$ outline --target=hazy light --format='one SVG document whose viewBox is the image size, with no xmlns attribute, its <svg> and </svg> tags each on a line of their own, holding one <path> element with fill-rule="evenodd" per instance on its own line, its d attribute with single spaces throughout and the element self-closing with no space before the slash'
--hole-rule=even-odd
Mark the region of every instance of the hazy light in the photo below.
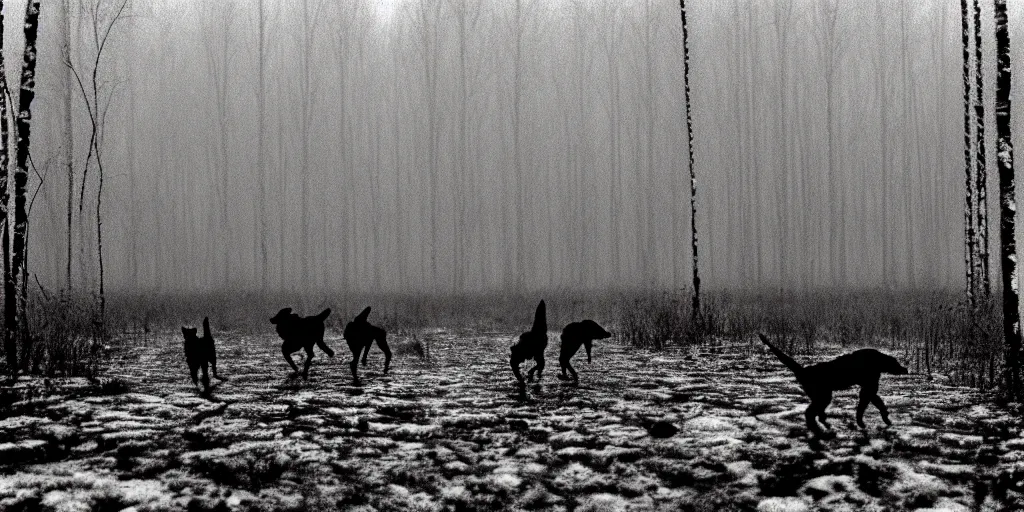
<svg viewBox="0 0 1024 512">
<path fill-rule="evenodd" d="M 377 0 L 374 5 L 376 14 L 379 19 L 384 22 L 390 22 L 393 18 L 399 7 L 400 0 Z"/>
</svg>

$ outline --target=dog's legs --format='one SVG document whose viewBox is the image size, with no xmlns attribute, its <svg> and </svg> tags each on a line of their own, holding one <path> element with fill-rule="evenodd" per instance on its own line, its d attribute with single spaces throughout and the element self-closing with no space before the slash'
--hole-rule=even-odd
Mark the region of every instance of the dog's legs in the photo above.
<svg viewBox="0 0 1024 512">
<path fill-rule="evenodd" d="M 304 379 L 308 379 L 308 375 L 312 360 L 314 356 L 314 352 L 312 346 L 305 350 L 307 356 L 305 361 L 303 370 L 302 375 Z"/>
<path fill-rule="evenodd" d="M 321 338 L 317 340 L 316 345 L 329 357 L 334 357 L 335 354 L 333 350 L 325 344 L 324 340 Z"/>
<path fill-rule="evenodd" d="M 190 369 L 191 379 L 194 385 L 194 386 L 198 387 L 199 383 L 198 375 L 199 367 L 200 366 L 193 366 L 195 367 L 190 367 Z"/>
<path fill-rule="evenodd" d="M 869 403 L 873 401 L 877 393 L 878 385 L 866 384 L 861 386 L 859 397 L 859 401 L 856 410 L 856 419 L 857 425 L 861 428 L 866 428 L 863 417 Z M 883 404 L 879 411 L 884 411 L 885 409 Z M 883 418 L 887 417 L 887 412 L 883 413 Z"/>
<path fill-rule="evenodd" d="M 820 428 L 816 423 L 815 418 L 817 415 L 816 409 L 816 405 L 812 402 L 805 411 L 805 416 L 806 424 L 808 428 L 814 435 L 819 436 L 823 433 Z"/>
<path fill-rule="evenodd" d="M 819 394 L 810 396 L 811 402 L 805 412 L 805 418 L 808 429 L 812 431 L 817 436 L 822 435 L 822 431 L 816 422 L 816 418 L 825 414 L 825 410 L 831 401 L 832 396 L 831 392 Z"/>
<path fill-rule="evenodd" d="M 294 372 L 294 375 L 297 375 L 299 373 L 299 369 L 293 360 L 290 354 L 286 348 L 282 347 L 282 353 L 285 359 L 292 368 Z"/>
<path fill-rule="evenodd" d="M 510 365 L 513 372 L 516 378 L 521 385 L 526 383 L 520 371 L 518 362 L 514 360 L 510 360 Z"/>
<path fill-rule="evenodd" d="M 571 375 L 571 380 L 578 382 L 578 374 L 571 365 L 570 358 L 566 357 L 567 358 L 560 358 L 560 363 L 562 370 L 564 376 L 567 370 Z"/>
<path fill-rule="evenodd" d="M 372 340 L 368 340 L 363 349 L 362 356 L 362 366 L 366 366 L 367 362 L 368 354 L 372 346 Z"/>
<path fill-rule="evenodd" d="M 353 358 L 350 364 L 351 371 L 352 375 L 354 381 L 358 381 L 357 368 L 359 360 L 360 350 L 362 350 L 356 347 L 353 351 Z"/>
<path fill-rule="evenodd" d="M 215 379 L 223 381 L 227 379 L 218 375 L 217 370 L 217 366 L 216 353 L 215 349 L 212 345 L 210 348 L 210 363 L 212 375 Z"/>
<path fill-rule="evenodd" d="M 818 415 L 818 420 L 819 420 L 821 424 L 825 426 L 825 428 L 830 430 L 832 429 L 831 425 L 827 422 L 827 413 L 825 412 L 825 408 L 823 407 L 821 411 Z"/>
<path fill-rule="evenodd" d="M 385 356 L 384 373 L 386 374 L 388 373 L 392 356 L 386 337 L 386 333 L 382 333 L 380 337 L 378 337 L 376 341 L 379 348 L 383 351 Z M 367 347 L 367 353 L 369 350 L 369 344 Z"/>
<path fill-rule="evenodd" d="M 535 371 L 537 374 L 537 380 L 540 381 L 542 377 L 542 372 L 545 366 L 545 362 L 543 354 L 539 354 L 536 358 L 537 363 L 535 367 L 531 369 L 528 373 L 528 381 L 532 381 L 534 373 Z"/>
<path fill-rule="evenodd" d="M 876 393 L 870 400 L 872 404 L 874 404 L 879 411 L 883 420 L 887 426 L 893 425 L 889 418 L 888 410 L 881 398 Z"/>
<path fill-rule="evenodd" d="M 202 380 L 204 392 L 209 392 L 210 388 L 210 380 L 208 372 L 208 364 L 203 362 L 202 367 Z"/>
<path fill-rule="evenodd" d="M 572 357 L 579 350 L 579 345 L 574 345 L 573 343 L 562 340 L 560 351 L 559 360 L 561 372 L 561 379 L 564 380 L 569 378 L 566 374 L 567 370 L 571 372 L 574 380 L 577 380 L 576 373 L 569 362 Z"/>
</svg>

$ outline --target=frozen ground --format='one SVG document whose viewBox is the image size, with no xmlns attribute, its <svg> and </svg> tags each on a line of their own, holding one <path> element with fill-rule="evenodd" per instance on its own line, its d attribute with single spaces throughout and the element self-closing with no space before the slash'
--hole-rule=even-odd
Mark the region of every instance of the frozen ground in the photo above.
<svg viewBox="0 0 1024 512">
<path fill-rule="evenodd" d="M 396 357 L 389 377 L 380 376 L 383 357 L 375 347 L 360 387 L 347 378 L 347 348 L 341 339 L 328 340 L 341 357 L 315 359 L 309 382 L 289 380 L 276 338 L 217 336 L 222 372 L 232 379 L 216 388 L 211 401 L 199 397 L 186 377 L 180 338 L 167 336 L 118 355 L 106 375 L 130 382 L 127 394 L 113 385 L 100 392 L 76 380 L 20 381 L 17 396 L 0 405 L 15 414 L 0 418 L 0 510 L 428 510 L 448 509 L 649 510 L 1009 510 L 1024 507 L 1024 446 L 1019 421 L 977 392 L 930 383 L 918 376 L 884 377 L 881 392 L 896 425 L 886 430 L 874 408 L 868 410 L 866 432 L 853 427 L 854 392 L 840 393 L 830 410 L 837 436 L 819 443 L 807 440 L 802 413 L 806 400 L 782 365 L 755 345 L 660 353 L 628 353 L 613 343 L 596 344 L 593 365 L 576 356 L 582 383 L 578 388 L 558 382 L 550 365 L 542 383 L 519 394 L 507 365 L 508 336 L 482 334 L 468 339 L 436 331 L 429 363 L 408 355 Z M 644 427 L 663 418 L 682 428 L 672 439 L 653 439 Z M 556 364 L 557 340 L 553 336 L 548 365 Z"/>
</svg>

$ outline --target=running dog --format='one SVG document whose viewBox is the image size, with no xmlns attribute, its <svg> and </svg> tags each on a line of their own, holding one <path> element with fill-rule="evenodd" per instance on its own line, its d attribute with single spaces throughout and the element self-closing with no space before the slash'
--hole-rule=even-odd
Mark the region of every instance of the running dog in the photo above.
<svg viewBox="0 0 1024 512">
<path fill-rule="evenodd" d="M 198 371 L 202 367 L 202 380 L 204 393 L 209 393 L 210 389 L 209 369 L 212 369 L 213 378 L 223 381 L 228 379 L 217 374 L 215 343 L 210 330 L 208 317 L 203 319 L 203 338 L 197 337 L 197 328 L 190 328 L 182 327 L 182 333 L 184 337 L 184 349 L 187 363 L 193 383 L 197 388 L 199 384 Z"/>
<path fill-rule="evenodd" d="M 281 347 L 282 353 L 285 359 L 295 372 L 290 376 L 295 377 L 300 373 L 298 367 L 292 359 L 291 354 L 302 349 L 306 352 L 304 367 L 301 374 L 304 379 L 308 379 L 308 372 L 314 355 L 313 346 L 317 346 L 329 357 L 334 357 L 334 351 L 325 344 L 323 339 L 325 330 L 324 322 L 331 312 L 329 308 L 315 316 L 303 317 L 293 313 L 291 308 L 283 308 L 269 321 L 276 326 L 276 331 L 283 341 Z"/>
<path fill-rule="evenodd" d="M 592 340 L 608 338 L 612 335 L 592 320 L 587 319 L 582 321 L 568 324 L 563 330 L 560 337 L 561 341 L 559 362 L 561 367 L 560 379 L 568 381 L 567 370 L 571 375 L 571 379 L 578 383 L 578 375 L 570 363 L 570 359 L 577 353 L 581 345 L 585 348 L 589 364 L 591 360 Z"/>
<path fill-rule="evenodd" d="M 386 339 L 387 335 L 385 330 L 369 323 L 367 319 L 371 311 L 371 307 L 366 307 L 360 314 L 347 324 L 344 330 L 344 336 L 352 353 L 353 358 L 350 364 L 353 379 L 358 381 L 357 368 L 360 352 L 363 354 L 362 363 L 365 367 L 370 348 L 375 340 L 385 355 L 384 374 L 388 372 L 392 355 Z"/>
<path fill-rule="evenodd" d="M 794 373 L 798 382 L 811 401 L 805 412 L 806 426 L 815 434 L 819 436 L 823 434 L 816 421 L 816 417 L 827 428 L 832 429 L 827 422 L 825 410 L 831 401 L 833 392 L 856 386 L 860 387 L 859 401 L 856 412 L 856 422 L 860 428 L 866 428 L 863 419 L 868 403 L 874 404 L 879 411 L 885 424 L 891 426 L 887 408 L 878 394 L 879 382 L 882 373 L 905 375 L 909 371 L 894 358 L 873 349 L 863 349 L 842 355 L 832 360 L 808 366 L 802 366 L 771 343 L 765 335 L 758 333 L 760 338 L 783 364 Z"/>
<path fill-rule="evenodd" d="M 533 325 L 530 331 L 521 334 L 518 341 L 511 348 L 510 366 L 520 385 L 524 385 L 527 380 L 532 381 L 535 371 L 539 382 L 545 365 L 544 354 L 548 341 L 547 336 L 546 305 L 542 299 L 537 307 Z M 535 367 L 529 370 L 527 378 L 525 381 L 519 369 L 520 364 L 529 359 L 534 359 L 537 363 Z"/>
</svg>

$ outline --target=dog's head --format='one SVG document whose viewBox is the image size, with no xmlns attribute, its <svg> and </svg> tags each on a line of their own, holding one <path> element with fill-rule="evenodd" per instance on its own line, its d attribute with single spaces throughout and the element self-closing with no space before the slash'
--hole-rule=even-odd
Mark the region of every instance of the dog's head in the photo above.
<svg viewBox="0 0 1024 512">
<path fill-rule="evenodd" d="M 183 327 L 181 328 L 184 339 L 183 344 L 185 351 L 187 357 L 192 357 L 192 353 L 199 342 L 199 339 L 197 335 L 197 328 L 189 328 Z"/>
<path fill-rule="evenodd" d="M 291 308 L 283 308 L 273 317 L 269 319 L 272 324 L 281 324 L 288 320 L 293 316 Z"/>
<path fill-rule="evenodd" d="M 909 373 L 908 369 L 900 364 L 895 358 L 889 356 L 884 359 L 884 364 L 882 370 L 884 372 L 897 375 L 905 375 Z"/>
<path fill-rule="evenodd" d="M 600 339 L 606 339 L 611 337 L 611 334 L 604 329 L 594 321 L 588 319 L 580 322 L 580 332 L 587 338 L 595 340 Z"/>
</svg>

